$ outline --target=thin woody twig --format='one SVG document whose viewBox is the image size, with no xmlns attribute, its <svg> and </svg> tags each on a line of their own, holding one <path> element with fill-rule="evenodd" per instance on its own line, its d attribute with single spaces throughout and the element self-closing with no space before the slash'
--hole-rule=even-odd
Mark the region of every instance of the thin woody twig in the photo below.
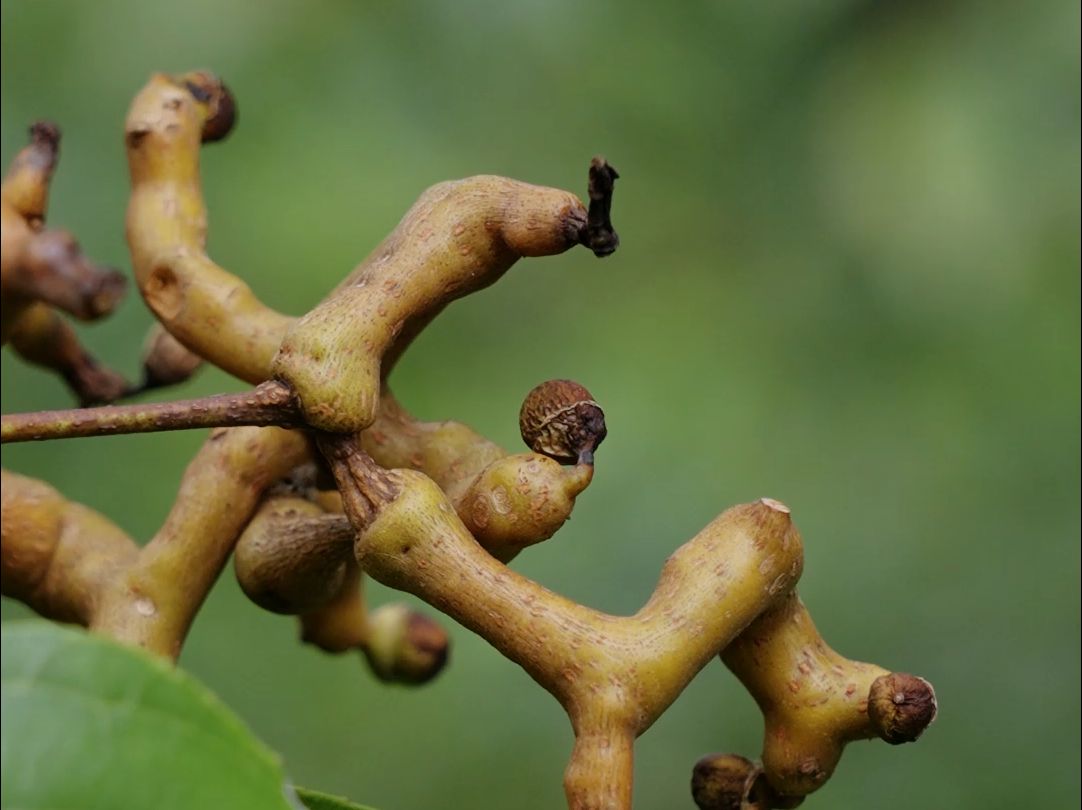
<svg viewBox="0 0 1082 810">
<path fill-rule="evenodd" d="M 297 427 L 304 424 L 288 387 L 276 381 L 269 381 L 248 392 L 217 395 L 197 399 L 160 403 L 146 403 L 5 415 L 0 420 L 0 443 L 7 443 L 218 427 L 260 426 Z"/>
</svg>

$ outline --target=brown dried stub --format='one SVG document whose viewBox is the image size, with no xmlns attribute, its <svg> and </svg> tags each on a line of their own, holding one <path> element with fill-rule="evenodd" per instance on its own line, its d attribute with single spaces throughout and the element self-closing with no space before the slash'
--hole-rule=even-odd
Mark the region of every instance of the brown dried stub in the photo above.
<svg viewBox="0 0 1082 810">
<path fill-rule="evenodd" d="M 920 677 L 903 673 L 893 673 L 876 678 L 869 692 L 868 716 L 877 729 L 881 738 L 892 745 L 896 745 L 915 741 L 934 720 L 937 713 L 937 704 L 933 688 L 929 682 Z"/>
<path fill-rule="evenodd" d="M 618 172 L 602 156 L 596 156 L 590 163 L 588 193 L 590 201 L 587 223 L 581 237 L 582 243 L 594 252 L 597 257 L 601 258 L 613 254 L 619 245 L 619 237 L 611 222 L 611 207 L 615 180 L 619 178 Z"/>
<path fill-rule="evenodd" d="M 531 390 L 524 400 L 520 413 L 520 429 L 523 440 L 534 451 L 550 457 L 563 464 L 593 464 L 593 453 L 607 435 L 604 412 L 585 387 L 571 380 L 551 380 L 543 383 Z"/>
</svg>

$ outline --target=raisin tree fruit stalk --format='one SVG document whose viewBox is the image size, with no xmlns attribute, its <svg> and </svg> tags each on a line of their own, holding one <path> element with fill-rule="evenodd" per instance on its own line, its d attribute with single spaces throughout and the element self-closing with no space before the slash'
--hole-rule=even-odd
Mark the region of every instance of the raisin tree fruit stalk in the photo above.
<svg viewBox="0 0 1082 810">
<path fill-rule="evenodd" d="M 620 244 L 610 218 L 616 169 L 598 157 L 588 167 L 588 204 L 565 191 L 487 175 L 440 183 L 423 192 L 392 232 L 311 311 L 296 318 L 265 306 L 246 283 L 208 257 L 199 160 L 201 145 L 223 139 L 237 121 L 235 99 L 217 76 L 199 71 L 176 76 L 157 73 L 135 97 L 124 127 L 131 177 L 127 233 L 136 285 L 158 323 L 147 344 L 143 384 L 130 385 L 89 358 L 57 311 L 94 318 L 113 308 L 121 285 L 115 272 L 88 263 L 70 240 L 42 228 L 48 182 L 56 162 L 56 128 L 38 124 L 3 184 L 3 334 L 23 356 L 60 372 L 82 404 L 115 400 L 148 387 L 185 381 L 205 361 L 254 386 L 242 393 L 160 403 L 140 403 L 2 416 L 3 442 L 214 427 L 184 475 L 174 505 L 159 531 L 141 547 L 105 517 L 66 498 L 46 483 L 3 470 L 0 584 L 3 593 L 56 620 L 74 622 L 175 661 L 202 601 L 232 555 L 239 585 L 257 607 L 295 618 L 303 641 L 330 653 L 359 652 L 378 679 L 418 685 L 436 676 L 449 660 L 449 636 L 434 620 L 400 603 L 367 608 L 364 577 L 413 594 L 475 633 L 525 670 L 566 712 L 576 737 L 563 782 L 571 810 L 626 810 L 631 807 L 634 744 L 709 661 L 719 656 L 758 702 L 765 720 L 761 762 L 730 754 L 710 754 L 693 767 L 692 795 L 699 808 L 790 808 L 828 781 L 848 741 L 878 737 L 894 745 L 915 740 L 936 716 L 935 692 L 924 679 L 844 658 L 826 646 L 795 590 L 804 565 L 802 539 L 785 504 L 768 497 L 727 509 L 672 554 L 639 612 L 615 617 L 564 598 L 508 567 L 518 553 L 556 534 L 595 475 L 595 457 L 607 431 L 603 409 L 583 385 L 566 379 L 544 382 L 526 395 L 518 417 L 528 452 L 511 454 L 459 421 L 417 421 L 393 396 L 386 377 L 415 337 L 452 301 L 494 283 L 522 258 L 557 255 L 579 244 L 604 257 Z"/>
</svg>

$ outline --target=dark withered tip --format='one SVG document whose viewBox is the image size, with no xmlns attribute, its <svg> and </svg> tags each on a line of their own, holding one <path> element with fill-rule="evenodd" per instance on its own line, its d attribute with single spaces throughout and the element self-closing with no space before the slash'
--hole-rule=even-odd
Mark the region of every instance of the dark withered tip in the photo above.
<svg viewBox="0 0 1082 810">
<path fill-rule="evenodd" d="M 605 194 L 604 185 L 607 184 L 607 193 L 611 194 L 614 180 L 619 178 L 620 176 L 616 169 L 602 156 L 599 155 L 592 158 L 590 166 L 590 188 L 591 198 L 593 198 L 595 186 L 598 194 Z"/>
<path fill-rule="evenodd" d="M 29 136 L 32 143 L 44 145 L 56 149 L 59 145 L 61 137 L 61 132 L 59 127 L 56 123 L 46 120 L 40 120 L 33 123 L 29 128 Z"/>
<path fill-rule="evenodd" d="M 590 201 L 586 227 L 583 232 L 581 240 L 598 258 L 610 255 L 619 247 L 619 237 L 611 223 L 611 206 L 615 180 L 619 177 L 619 173 L 602 156 L 595 156 L 591 161 L 588 180 L 588 194 Z"/>
</svg>

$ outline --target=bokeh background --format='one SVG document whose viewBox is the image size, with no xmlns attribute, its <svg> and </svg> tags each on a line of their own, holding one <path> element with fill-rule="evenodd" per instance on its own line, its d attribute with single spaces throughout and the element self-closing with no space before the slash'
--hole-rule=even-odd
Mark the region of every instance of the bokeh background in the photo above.
<svg viewBox="0 0 1082 810">
<path fill-rule="evenodd" d="M 664 10 L 656 2 L 400 3 L 299 2 L 3 2 L 2 13 L 2 152 L 5 162 L 22 144 L 27 123 L 48 116 L 64 126 L 63 156 L 53 187 L 51 222 L 74 229 L 92 255 L 127 268 L 123 229 L 127 181 L 121 134 L 127 103 L 151 71 L 209 67 L 225 77 L 239 98 L 239 129 L 204 153 L 212 256 L 241 275 L 270 304 L 297 315 L 312 305 L 384 236 L 423 188 L 442 179 L 491 172 L 584 192 L 587 160 L 602 151 L 622 173 L 614 208 L 623 248 L 601 263 L 584 251 L 522 263 L 495 287 L 451 307 L 421 338 L 393 377 L 400 398 L 421 417 L 462 419 L 513 449 L 523 394 L 544 378 L 573 377 L 588 385 L 607 410 L 610 434 L 599 454 L 598 476 L 564 530 L 515 564 L 552 589 L 611 613 L 633 612 L 648 596 L 664 558 L 726 506 L 768 494 L 789 503 L 808 544 L 801 593 L 829 642 L 843 653 L 930 677 L 940 693 L 941 719 L 918 745 L 854 744 L 811 808 L 993 808 L 1074 806 L 1079 794 L 1079 383 L 1079 3 L 947 2 L 686 3 Z M 181 662 L 224 698 L 285 761 L 296 781 L 389 809 L 559 807 L 571 732 L 556 703 L 482 642 L 455 626 L 453 664 L 436 683 L 416 691 L 378 686 L 356 656 L 330 658 L 298 644 L 294 623 L 248 605 L 228 570 L 197 620 Z M 3 449 L 4 465 L 47 480 L 146 539 L 161 522 L 200 434 L 119 437 Z M 636 807 L 687 808 L 691 764 L 709 750 L 758 753 L 762 728 L 754 703 L 715 661 L 637 746 Z M 99 355 L 133 375 L 149 315 L 133 293 L 115 318 L 80 331 Z M 4 356 L 3 412 L 66 406 L 70 399 L 55 379 Z M 213 369 L 169 397 L 241 389 Z M 5 620 L 26 612 L 5 601 Z M 373 602 L 396 598 L 373 586 Z"/>
</svg>

